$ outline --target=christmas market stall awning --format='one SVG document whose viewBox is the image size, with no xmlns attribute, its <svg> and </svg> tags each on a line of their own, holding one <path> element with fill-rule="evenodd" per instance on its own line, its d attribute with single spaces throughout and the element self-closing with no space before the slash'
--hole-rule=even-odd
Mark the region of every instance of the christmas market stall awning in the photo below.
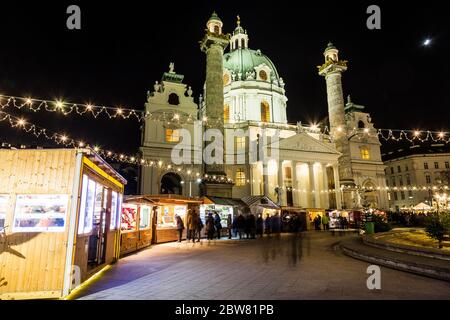
<svg viewBox="0 0 450 320">
<path fill-rule="evenodd" d="M 249 196 L 242 198 L 242 201 L 248 205 L 250 207 L 258 206 L 266 209 L 270 209 L 279 210 L 280 208 L 281 207 L 274 203 L 271 199 L 266 196 L 260 196 L 262 195 L 258 196 Z"/>
<path fill-rule="evenodd" d="M 432 210 L 434 208 L 422 202 L 418 204 L 415 206 L 411 208 L 414 210 L 426 210 L 424 211 L 428 210 Z"/>
</svg>

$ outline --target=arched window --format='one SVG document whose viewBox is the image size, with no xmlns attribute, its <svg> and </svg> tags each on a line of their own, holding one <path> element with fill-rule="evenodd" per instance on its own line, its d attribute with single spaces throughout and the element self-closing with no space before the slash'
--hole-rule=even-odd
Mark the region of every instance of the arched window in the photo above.
<svg viewBox="0 0 450 320">
<path fill-rule="evenodd" d="M 238 169 L 236 172 L 236 177 L 235 182 L 236 180 L 236 186 L 244 186 L 245 184 L 245 173 L 243 169 Z"/>
<path fill-rule="evenodd" d="M 269 105 L 266 101 L 262 101 L 264 102 L 261 102 L 261 121 L 264 122 L 269 122 L 270 120 L 270 112 Z"/>
<path fill-rule="evenodd" d="M 237 38 L 235 41 L 235 49 L 238 49 L 239 45 L 238 40 Z"/>
<path fill-rule="evenodd" d="M 168 98 L 168 103 L 171 105 L 178 105 L 180 104 L 178 95 L 175 93 L 171 93 Z"/>
<path fill-rule="evenodd" d="M 244 48 L 245 48 L 245 41 L 242 37 L 241 42 L 241 47 Z"/>
<path fill-rule="evenodd" d="M 358 123 L 358 128 L 361 129 L 365 128 L 365 124 L 361 119 Z"/>
<path fill-rule="evenodd" d="M 220 33 L 220 29 L 218 25 L 215 25 L 214 28 L 214 33 L 220 34 L 218 33 Z"/>
<path fill-rule="evenodd" d="M 225 104 L 224 107 L 224 122 L 227 123 L 229 122 L 230 114 L 230 109 L 228 104 Z"/>
<path fill-rule="evenodd" d="M 267 74 L 264 70 L 260 70 L 259 72 L 259 76 L 261 80 L 266 81 L 267 81 Z"/>
</svg>

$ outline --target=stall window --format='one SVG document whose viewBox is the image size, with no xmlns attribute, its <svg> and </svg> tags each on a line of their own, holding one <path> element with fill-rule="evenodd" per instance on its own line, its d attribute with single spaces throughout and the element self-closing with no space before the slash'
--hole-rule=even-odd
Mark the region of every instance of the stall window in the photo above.
<svg viewBox="0 0 450 320">
<path fill-rule="evenodd" d="M 137 209 L 137 205 L 124 204 L 122 207 L 121 228 L 122 231 L 132 231 L 136 230 Z"/>
<path fill-rule="evenodd" d="M 118 212 L 120 212 L 120 199 L 121 195 L 114 191 L 112 191 L 111 198 L 111 215 L 110 230 L 118 229 L 117 228 Z"/>
<path fill-rule="evenodd" d="M 65 228 L 66 217 L 68 209 L 68 195 L 54 194 L 41 194 L 37 195 L 17 195 L 13 226 L 13 232 L 64 232 Z"/>
<path fill-rule="evenodd" d="M 175 215 L 179 215 L 182 219 L 185 224 L 185 218 L 187 210 L 187 206 L 185 205 L 166 205 L 164 206 L 159 206 L 158 209 L 158 221 L 157 223 L 159 228 L 165 228 L 176 227 L 176 224 Z"/>
<path fill-rule="evenodd" d="M 150 227 L 150 224 L 151 208 L 147 206 L 141 206 L 140 211 L 140 221 L 139 228 L 141 229 L 145 229 Z"/>
<path fill-rule="evenodd" d="M 95 195 L 96 183 L 94 180 L 89 179 L 87 175 L 83 175 L 82 190 L 79 221 L 78 234 L 84 234 L 88 233 L 92 231 L 92 227 L 94 208 Z"/>
<path fill-rule="evenodd" d="M 3 228 L 5 225 L 6 214 L 8 202 L 9 197 L 6 195 L 0 195 L 0 228 Z"/>
</svg>

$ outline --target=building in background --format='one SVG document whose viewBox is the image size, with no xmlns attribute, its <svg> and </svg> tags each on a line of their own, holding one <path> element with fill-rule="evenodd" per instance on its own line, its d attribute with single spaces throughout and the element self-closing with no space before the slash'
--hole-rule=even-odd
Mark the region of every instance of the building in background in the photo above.
<svg viewBox="0 0 450 320">
<path fill-rule="evenodd" d="M 369 115 L 361 107 L 349 102 L 344 111 L 344 101 L 339 102 L 339 111 L 335 113 L 353 135 L 340 138 L 341 144 L 347 146 L 344 150 L 337 147 L 336 140 L 314 127 L 288 124 L 287 117 L 287 99 L 284 82 L 272 61 L 259 50 L 250 49 L 248 32 L 242 28 L 239 18 L 233 34 L 228 39 L 229 52 L 223 53 L 222 39 L 228 36 L 222 33 L 223 22 L 214 13 L 207 23 L 207 31 L 201 45 L 207 56 L 205 89 L 197 107 L 192 98 L 192 90 L 182 83 L 183 76 L 175 73 L 172 64 L 169 72 L 164 73 L 162 82 L 155 84 L 153 91 L 149 93 L 146 105 L 147 118 L 143 130 L 142 154 L 145 158 L 154 159 L 154 166 L 142 167 L 141 180 L 141 193 L 146 194 L 172 193 L 187 196 L 207 195 L 225 197 L 224 192 L 211 188 L 210 182 L 230 182 L 226 190 L 230 190 L 229 198 L 243 198 L 249 196 L 266 196 L 281 206 L 295 206 L 307 208 L 356 208 L 361 206 L 361 196 L 374 207 L 383 208 L 388 206 L 383 165 L 380 154 L 380 144 Z M 224 160 L 244 158 L 244 164 L 225 164 L 216 175 L 213 169 L 201 164 L 189 165 L 155 165 L 171 162 L 171 151 L 180 140 L 180 131 L 186 129 L 195 137 L 195 121 L 209 123 L 219 118 L 225 143 L 233 145 L 232 151 L 225 150 Z M 278 159 L 264 163 L 258 159 L 251 161 L 249 154 L 254 146 L 261 146 L 263 130 L 270 136 L 279 133 L 279 143 L 277 147 Z M 330 44 L 324 53 L 327 72 L 331 72 L 332 64 L 344 65 L 337 57 L 338 50 Z M 341 183 L 344 176 L 348 178 L 351 188 L 347 201 L 343 196 L 345 184 Z M 192 146 L 192 155 L 197 154 L 202 146 L 193 140 L 184 142 Z M 245 137 L 233 136 L 237 129 L 247 133 Z M 217 58 L 222 55 L 222 68 L 216 66 Z M 332 87 L 342 93 L 341 81 Z M 222 86 L 218 90 L 219 75 Z M 344 172 L 342 159 L 346 159 Z M 327 84 L 327 91 L 332 86 Z M 219 113 L 217 105 L 221 104 Z M 363 187 L 366 192 L 360 193 Z"/>
<path fill-rule="evenodd" d="M 450 147 L 445 144 L 421 144 L 401 148 L 383 155 L 384 163 L 386 167 L 386 184 L 389 189 L 389 206 L 392 211 L 406 210 L 422 202 L 432 207 L 435 194 L 443 190 L 447 190 L 450 185 Z"/>
</svg>

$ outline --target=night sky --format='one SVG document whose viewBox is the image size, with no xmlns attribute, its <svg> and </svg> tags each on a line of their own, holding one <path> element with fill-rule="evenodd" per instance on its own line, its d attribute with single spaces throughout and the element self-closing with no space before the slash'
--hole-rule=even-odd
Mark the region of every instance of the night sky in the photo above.
<svg viewBox="0 0 450 320">
<path fill-rule="evenodd" d="M 364 105 L 378 128 L 424 129 L 449 131 L 450 82 L 449 71 L 449 24 L 444 2 L 425 2 L 420 6 L 404 1 L 377 2 L 382 11 L 381 30 L 369 30 L 366 26 L 366 7 L 374 2 L 297 2 L 294 9 L 292 1 L 209 1 L 123 1 L 119 2 L 105 1 L 77 1 L 1 2 L 0 94 L 26 96 L 48 100 L 61 99 L 70 102 L 91 102 L 95 104 L 143 109 L 147 92 L 168 68 L 170 62 L 175 62 L 175 71 L 185 75 L 185 83 L 192 85 L 197 103 L 205 76 L 205 56 L 199 49 L 198 42 L 204 34 L 205 24 L 214 9 L 224 22 L 224 30 L 231 33 L 236 25 L 236 14 L 240 15 L 243 27 L 248 30 L 251 49 L 259 49 L 271 58 L 286 83 L 289 122 L 301 121 L 305 123 L 323 121 L 327 113 L 325 82 L 317 73 L 316 66 L 323 63 L 323 51 L 329 39 L 339 48 L 341 58 L 349 61 L 349 69 L 343 76 L 344 95 L 351 94 L 353 102 Z M 52 114 L 45 112 L 34 113 L 7 108 L 3 111 L 23 116 L 29 121 L 52 130 L 120 152 L 135 153 L 140 145 L 139 123 L 134 120 L 110 120 L 103 117 L 97 120 L 87 116 Z M 4 123 L 0 123 L 0 141 L 49 145 L 42 139 L 33 139 Z M 81 6 L 81 30 L 67 30 L 66 25 L 66 7 L 72 3 Z M 431 46 L 425 47 L 421 43 L 428 37 L 432 39 Z"/>
</svg>

